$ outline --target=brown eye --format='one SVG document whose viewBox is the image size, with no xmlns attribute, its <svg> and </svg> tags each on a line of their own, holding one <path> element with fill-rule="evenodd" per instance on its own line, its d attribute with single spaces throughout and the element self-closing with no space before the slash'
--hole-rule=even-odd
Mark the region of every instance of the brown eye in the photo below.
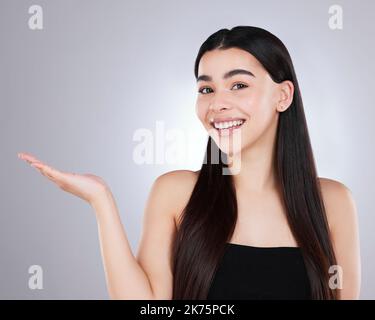
<svg viewBox="0 0 375 320">
<path fill-rule="evenodd" d="M 240 83 L 238 83 L 233 86 L 233 87 L 238 85 L 243 86 L 238 89 L 240 89 L 248 87 L 247 85 Z"/>
<path fill-rule="evenodd" d="M 208 93 L 204 93 L 203 90 L 208 89 L 212 90 L 208 87 L 204 87 L 202 88 L 198 91 L 198 92 L 202 94 L 206 94 Z"/>
</svg>

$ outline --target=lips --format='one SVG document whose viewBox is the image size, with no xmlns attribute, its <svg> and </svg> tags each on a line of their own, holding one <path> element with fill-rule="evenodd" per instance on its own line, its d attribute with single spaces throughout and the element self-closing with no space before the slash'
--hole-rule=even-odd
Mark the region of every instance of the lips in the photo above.
<svg viewBox="0 0 375 320">
<path fill-rule="evenodd" d="M 242 118 L 218 118 L 214 119 L 211 119 L 210 123 L 212 127 L 216 129 L 218 132 L 220 136 L 228 135 L 232 133 L 235 130 L 240 128 L 246 121 L 246 119 Z"/>
<path fill-rule="evenodd" d="M 224 129 L 228 128 L 232 126 L 236 126 L 241 125 L 247 120 L 243 118 L 239 118 L 235 117 L 237 118 L 214 118 L 210 119 L 210 125 L 217 129 Z"/>
</svg>

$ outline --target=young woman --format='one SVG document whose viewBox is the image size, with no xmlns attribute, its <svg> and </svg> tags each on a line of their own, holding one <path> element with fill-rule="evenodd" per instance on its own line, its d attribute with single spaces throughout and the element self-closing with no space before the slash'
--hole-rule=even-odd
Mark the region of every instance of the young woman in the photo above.
<svg viewBox="0 0 375 320">
<path fill-rule="evenodd" d="M 287 50 L 279 39 L 264 29 L 253 27 L 240 26 L 230 29 L 222 29 L 214 33 L 202 44 L 195 62 L 195 74 L 198 94 L 196 108 L 197 115 L 209 134 L 205 160 L 200 171 L 172 171 L 158 177 L 152 187 L 146 206 L 141 240 L 137 256 L 133 255 L 119 217 L 117 206 L 109 188 L 101 178 L 88 174 L 82 175 L 58 171 L 25 152 L 19 155 L 64 190 L 84 199 L 91 204 L 96 214 L 103 260 L 109 293 L 112 299 L 358 299 L 360 284 L 360 264 L 359 241 L 356 209 L 350 190 L 341 183 L 333 180 L 317 177 L 300 91 L 292 62 Z"/>
</svg>

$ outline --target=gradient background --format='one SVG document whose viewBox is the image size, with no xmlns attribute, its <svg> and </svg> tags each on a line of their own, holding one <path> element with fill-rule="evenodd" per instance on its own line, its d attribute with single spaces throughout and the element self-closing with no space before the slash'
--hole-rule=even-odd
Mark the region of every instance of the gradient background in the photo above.
<svg viewBox="0 0 375 320">
<path fill-rule="evenodd" d="M 362 266 L 361 299 L 375 299 L 374 208 L 375 153 L 374 148 L 375 126 L 374 86 L 375 27 L 372 21 L 375 11 L 375 1 L 212 1 L 48 1 L 0 0 L 0 136 L 1 156 L 0 179 L 0 299 L 108 299 L 94 213 L 91 207 L 82 200 L 61 190 L 37 171 L 17 158 L 17 152 L 29 152 L 59 170 L 97 174 L 107 181 L 115 197 L 133 252 L 137 250 L 144 207 L 152 182 L 160 173 L 181 168 L 198 170 L 202 161 L 207 136 L 195 114 L 196 87 L 193 72 L 193 64 L 200 45 L 211 34 L 221 28 L 231 28 L 238 25 L 253 25 L 267 29 L 282 40 L 291 54 L 300 85 L 319 175 L 340 181 L 352 190 L 358 209 L 360 229 Z M 174 164 L 136 164 L 133 160 L 133 151 L 137 143 L 132 136 L 140 127 L 154 131 L 157 119 L 164 122 L 166 130 L 174 128 L 197 134 L 188 144 L 192 147 L 187 160 Z M 29 7 L 34 4 L 42 5 L 44 29 L 32 31 L 28 28 Z M 43 268 L 43 290 L 28 289 L 28 268 L 35 263 Z M 334 4 L 343 6 L 343 30 L 330 30 L 328 8 Z"/>
</svg>

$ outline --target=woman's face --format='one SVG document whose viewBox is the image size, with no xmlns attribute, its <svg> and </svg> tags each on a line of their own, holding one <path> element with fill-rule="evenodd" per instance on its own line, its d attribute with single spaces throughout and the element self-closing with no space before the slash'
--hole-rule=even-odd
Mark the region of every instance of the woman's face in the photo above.
<svg viewBox="0 0 375 320">
<path fill-rule="evenodd" d="M 275 83 L 257 59 L 246 51 L 238 48 L 231 48 L 223 50 L 216 49 L 205 53 L 200 60 L 198 71 L 197 87 L 198 95 L 196 105 L 196 113 L 209 134 L 224 153 L 231 154 L 236 154 L 260 142 L 265 143 L 276 133 L 278 114 L 280 107 L 280 101 L 285 98 L 283 85 Z"/>
</svg>

